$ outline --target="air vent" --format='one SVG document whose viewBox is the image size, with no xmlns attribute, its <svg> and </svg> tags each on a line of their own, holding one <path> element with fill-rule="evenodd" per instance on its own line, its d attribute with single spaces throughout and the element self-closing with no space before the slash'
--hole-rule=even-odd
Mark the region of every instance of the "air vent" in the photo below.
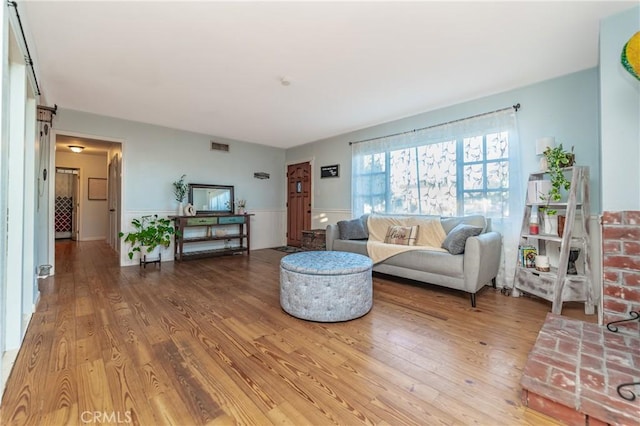
<svg viewBox="0 0 640 426">
<path fill-rule="evenodd" d="M 224 144 L 212 141 L 211 142 L 211 150 L 227 152 L 229 152 L 230 148 L 228 144 Z"/>
</svg>

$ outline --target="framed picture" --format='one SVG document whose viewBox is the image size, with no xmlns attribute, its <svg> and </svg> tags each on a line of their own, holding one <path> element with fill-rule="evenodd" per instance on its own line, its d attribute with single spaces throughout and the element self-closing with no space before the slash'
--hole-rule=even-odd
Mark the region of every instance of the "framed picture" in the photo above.
<svg viewBox="0 0 640 426">
<path fill-rule="evenodd" d="M 330 165 L 328 166 L 322 166 L 321 169 L 321 178 L 326 178 L 339 177 L 339 165 Z"/>
<path fill-rule="evenodd" d="M 88 200 L 107 200 L 107 178 L 88 178 Z"/>
</svg>

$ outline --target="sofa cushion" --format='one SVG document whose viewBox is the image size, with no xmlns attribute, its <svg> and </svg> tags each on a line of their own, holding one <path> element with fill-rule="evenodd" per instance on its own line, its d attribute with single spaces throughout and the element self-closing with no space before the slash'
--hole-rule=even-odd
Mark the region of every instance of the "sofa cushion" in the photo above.
<svg viewBox="0 0 640 426">
<path fill-rule="evenodd" d="M 446 237 L 446 234 L 441 223 L 441 218 L 438 216 L 417 216 L 413 217 L 408 217 L 406 225 L 418 225 L 418 231 L 415 245 L 431 247 L 440 247 Z"/>
<path fill-rule="evenodd" d="M 363 256 L 368 256 L 367 249 L 367 240 L 335 240 L 333 246 L 333 250 L 338 251 L 343 251 L 355 253 L 365 255 Z"/>
<path fill-rule="evenodd" d="M 464 277 L 464 255 L 452 255 L 445 251 L 421 250 L 416 250 L 399 254 L 384 261 L 383 264 L 398 267 L 427 272 L 430 273 L 459 279 Z"/>
<path fill-rule="evenodd" d="M 369 235 L 368 224 L 368 219 L 370 215 L 371 214 L 365 213 L 367 214 L 363 214 L 360 218 L 362 220 L 363 226 L 367 235 L 367 239 Z"/>
<path fill-rule="evenodd" d="M 368 234 L 365 229 L 363 222 L 361 218 L 358 218 L 346 221 L 339 221 L 337 224 L 339 229 L 340 239 L 347 240 L 353 240 L 366 239 L 368 238 Z"/>
<path fill-rule="evenodd" d="M 483 227 L 474 226 L 460 223 L 450 231 L 442 244 L 442 248 L 444 248 L 452 254 L 460 254 L 464 253 L 467 238 L 478 235 L 483 232 Z"/>
<path fill-rule="evenodd" d="M 460 224 L 470 225 L 482 228 L 482 232 L 487 232 L 488 223 L 487 219 L 481 215 L 468 215 L 470 216 L 458 217 L 454 217 L 442 218 L 441 222 L 444 229 L 445 233 L 449 234 L 453 228 Z"/>
<path fill-rule="evenodd" d="M 418 231 L 418 226 L 407 226 L 393 225 L 388 227 L 384 243 L 390 244 L 403 245 L 413 246 L 415 243 Z"/>
</svg>

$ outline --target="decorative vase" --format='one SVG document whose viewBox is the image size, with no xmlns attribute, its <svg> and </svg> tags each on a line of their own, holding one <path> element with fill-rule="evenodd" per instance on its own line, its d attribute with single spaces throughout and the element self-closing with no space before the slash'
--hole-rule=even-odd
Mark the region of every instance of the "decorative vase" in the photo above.
<svg viewBox="0 0 640 426">
<path fill-rule="evenodd" d="M 578 274 L 576 266 L 576 261 L 578 258 L 580 253 L 580 249 L 578 248 L 571 248 L 569 254 L 567 269 L 567 275 L 576 275 Z"/>
<path fill-rule="evenodd" d="M 545 213 L 543 216 L 543 233 L 549 235 L 553 235 L 557 233 L 558 232 L 557 227 L 557 220 L 554 220 L 554 215 L 550 215 Z"/>
<path fill-rule="evenodd" d="M 239 207 L 238 210 L 238 214 L 242 214 L 241 215 L 245 214 L 245 208 L 243 207 Z"/>
<path fill-rule="evenodd" d="M 196 215 L 196 211 L 194 206 L 192 204 L 188 203 L 187 204 L 183 210 L 183 215 L 186 216 L 194 216 Z"/>
<path fill-rule="evenodd" d="M 566 217 L 562 215 L 558 215 L 557 218 L 557 235 L 560 237 L 562 237 L 564 232 L 565 224 Z"/>
<path fill-rule="evenodd" d="M 177 213 L 178 216 L 183 216 L 184 212 L 184 207 L 183 202 L 179 202 Z"/>
</svg>

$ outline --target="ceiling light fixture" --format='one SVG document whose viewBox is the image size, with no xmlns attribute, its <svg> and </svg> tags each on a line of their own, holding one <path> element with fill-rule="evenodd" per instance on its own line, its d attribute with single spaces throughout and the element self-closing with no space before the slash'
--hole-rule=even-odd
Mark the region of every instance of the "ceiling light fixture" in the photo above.
<svg viewBox="0 0 640 426">
<path fill-rule="evenodd" d="M 69 147 L 72 152 L 77 153 L 81 153 L 84 149 L 84 147 L 82 146 L 74 145 L 70 145 Z"/>
</svg>

